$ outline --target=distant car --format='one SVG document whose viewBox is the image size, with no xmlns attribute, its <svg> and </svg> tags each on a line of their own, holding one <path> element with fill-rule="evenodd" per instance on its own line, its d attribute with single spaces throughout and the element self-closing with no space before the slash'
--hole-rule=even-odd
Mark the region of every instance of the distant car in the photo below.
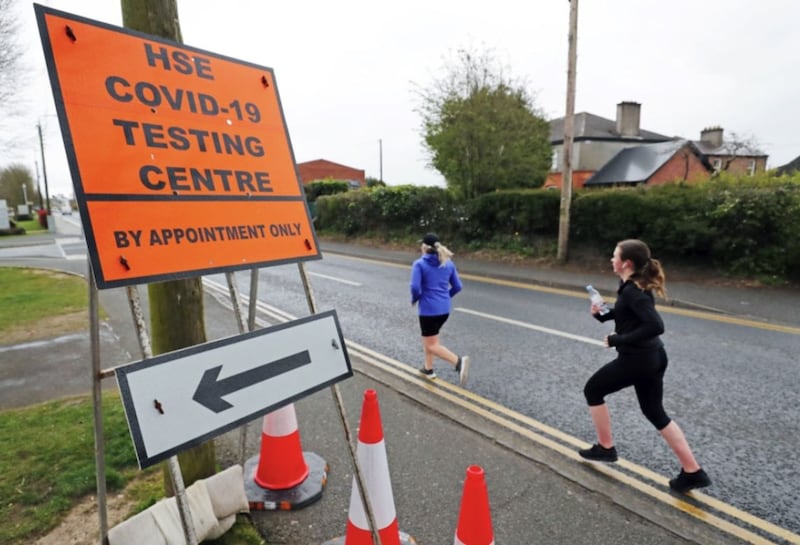
<svg viewBox="0 0 800 545">
<path fill-rule="evenodd" d="M 71 207 L 66 206 L 61 208 L 61 214 L 64 215 L 70 215 L 72 214 L 72 210 Z"/>
</svg>

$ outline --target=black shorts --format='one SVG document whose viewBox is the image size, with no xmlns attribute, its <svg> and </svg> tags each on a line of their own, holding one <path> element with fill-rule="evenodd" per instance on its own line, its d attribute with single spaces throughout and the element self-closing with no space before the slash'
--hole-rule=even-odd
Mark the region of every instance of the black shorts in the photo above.
<svg viewBox="0 0 800 545">
<path fill-rule="evenodd" d="M 444 315 L 428 316 L 419 316 L 419 320 L 422 337 L 426 337 L 435 336 L 439 334 L 441 328 L 449 317 L 449 314 L 442 314 Z"/>
</svg>

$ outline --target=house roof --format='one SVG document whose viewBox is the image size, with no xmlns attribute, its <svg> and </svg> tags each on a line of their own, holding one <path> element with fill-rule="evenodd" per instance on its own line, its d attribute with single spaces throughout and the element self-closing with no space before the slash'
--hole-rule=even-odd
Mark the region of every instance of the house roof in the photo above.
<svg viewBox="0 0 800 545">
<path fill-rule="evenodd" d="M 620 140 L 638 142 L 661 142 L 670 140 L 670 137 L 647 130 L 640 130 L 639 137 L 623 137 L 617 131 L 616 121 L 608 119 L 586 112 L 575 113 L 575 139 L 614 140 Z M 562 143 L 564 138 L 564 117 L 550 120 L 550 144 Z"/>
<path fill-rule="evenodd" d="M 791 161 L 783 165 L 776 168 L 776 174 L 778 175 L 791 174 L 800 171 L 800 155 Z"/>
<path fill-rule="evenodd" d="M 660 143 L 654 143 L 637 146 L 624 149 L 619 152 L 589 179 L 585 182 L 584 186 L 595 186 L 615 184 L 629 184 L 633 185 L 646 182 L 652 175 L 680 150 L 687 146 L 710 168 L 707 160 L 703 159 L 702 155 L 695 145 L 690 141 L 678 139 Z"/>
<path fill-rule="evenodd" d="M 305 165 L 309 165 L 324 164 L 330 166 L 335 166 L 355 170 L 362 170 L 350 166 L 324 159 L 314 159 L 316 160 L 306 161 L 301 163 L 297 163 L 298 166 Z"/>
<path fill-rule="evenodd" d="M 767 155 L 762 151 L 748 145 L 742 145 L 740 149 L 735 149 L 736 146 L 730 142 L 725 142 L 720 146 L 716 146 L 707 141 L 701 140 L 692 140 L 692 142 L 702 154 L 706 155 L 717 156 L 755 157 L 766 157 Z"/>
</svg>

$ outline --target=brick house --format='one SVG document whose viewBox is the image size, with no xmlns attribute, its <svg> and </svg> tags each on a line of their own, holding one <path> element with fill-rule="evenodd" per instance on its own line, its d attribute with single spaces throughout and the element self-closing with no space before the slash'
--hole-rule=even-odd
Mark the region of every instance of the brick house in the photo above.
<svg viewBox="0 0 800 545">
<path fill-rule="evenodd" d="M 671 137 L 640 128 L 641 104 L 634 102 L 620 102 L 617 106 L 616 120 L 612 120 L 585 112 L 575 114 L 575 127 L 572 152 L 573 188 L 580 188 L 592 176 L 623 149 L 648 143 L 657 143 L 669 141 Z M 550 141 L 552 148 L 552 160 L 551 171 L 544 184 L 545 188 L 561 188 L 565 117 L 550 120 Z"/>
<path fill-rule="evenodd" d="M 315 160 L 302 163 L 297 163 L 297 167 L 301 183 L 304 185 L 315 181 L 329 179 L 348 181 L 354 187 L 366 187 L 365 171 L 322 159 Z"/>
<path fill-rule="evenodd" d="M 630 147 L 619 152 L 584 183 L 584 187 L 589 188 L 620 186 L 659 185 L 678 180 L 686 181 L 690 183 L 708 180 L 713 172 L 711 164 L 694 143 L 686 140 L 673 140 L 666 142 Z"/>
<path fill-rule="evenodd" d="M 639 161 L 649 157 L 651 161 L 661 157 L 661 153 L 675 146 L 660 146 L 672 142 L 682 148 L 687 141 L 692 144 L 683 155 L 689 163 L 679 166 L 680 158 L 674 158 L 676 179 L 692 181 L 702 179 L 700 166 L 710 168 L 710 172 L 727 171 L 738 174 L 763 172 L 766 168 L 767 156 L 749 143 L 735 139 L 726 142 L 723 137 L 723 128 L 714 127 L 703 129 L 700 140 L 689 141 L 640 129 L 641 104 L 634 102 L 620 102 L 617 106 L 617 115 L 615 121 L 584 112 L 575 115 L 575 133 L 572 156 L 573 174 L 573 188 L 582 188 L 594 177 L 594 186 L 611 184 L 605 177 L 610 173 L 617 178 L 625 167 L 623 162 L 629 159 Z M 551 171 L 543 187 L 561 189 L 562 179 L 564 117 L 550 121 L 551 134 L 550 139 L 553 151 Z M 670 180 L 661 178 L 671 169 L 667 168 L 659 172 L 649 172 L 654 178 L 638 183 L 663 183 Z M 626 167 L 631 169 L 630 176 L 637 177 L 642 174 L 639 166 L 632 164 Z M 627 154 L 622 151 L 637 147 L 637 152 Z M 643 151 L 646 146 L 656 146 L 649 152 Z M 613 169 L 605 166 L 613 160 Z M 604 177 L 595 178 L 604 169 Z M 690 150 L 694 160 L 687 154 Z"/>
<path fill-rule="evenodd" d="M 723 127 L 709 127 L 701 131 L 700 140 L 693 142 L 709 161 L 715 172 L 726 171 L 736 174 L 747 174 L 752 175 L 756 173 L 765 171 L 768 156 L 748 142 L 735 140 L 725 142 Z"/>
</svg>

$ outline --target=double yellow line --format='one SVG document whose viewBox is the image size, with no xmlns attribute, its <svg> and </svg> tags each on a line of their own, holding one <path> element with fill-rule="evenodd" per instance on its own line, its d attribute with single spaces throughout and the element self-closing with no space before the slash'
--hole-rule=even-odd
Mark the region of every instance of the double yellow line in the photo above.
<svg viewBox="0 0 800 545">
<path fill-rule="evenodd" d="M 442 380 L 432 381 L 419 376 L 417 369 L 347 340 L 348 351 L 368 364 L 404 381 L 424 389 L 431 394 L 468 411 L 576 462 L 586 463 L 577 453 L 577 449 L 586 448 L 588 444 L 566 433 L 453 384 Z M 706 523 L 745 542 L 760 545 L 774 545 L 775 542 L 713 513 L 713 511 L 736 521 L 791 544 L 800 544 L 800 536 L 790 531 L 700 492 L 692 492 L 691 497 L 697 504 L 690 503 L 665 491 L 668 487 L 668 478 L 629 461 L 620 459 L 615 465 L 593 464 L 597 471 L 650 497 Z M 614 468 L 618 466 L 631 474 L 626 473 Z"/>
</svg>

